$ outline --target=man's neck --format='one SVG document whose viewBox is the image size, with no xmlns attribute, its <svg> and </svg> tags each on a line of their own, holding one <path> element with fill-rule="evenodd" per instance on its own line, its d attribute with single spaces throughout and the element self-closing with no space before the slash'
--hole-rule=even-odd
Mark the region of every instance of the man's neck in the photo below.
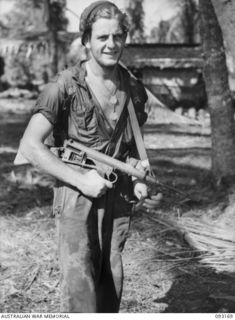
<svg viewBox="0 0 235 320">
<path fill-rule="evenodd" d="M 107 79 L 115 80 L 117 71 L 117 64 L 114 66 L 109 67 L 105 67 L 101 66 L 95 62 L 91 60 L 88 60 L 87 62 L 88 68 L 92 73 L 94 75 L 98 78 L 102 79 L 103 80 L 109 80 Z"/>
</svg>

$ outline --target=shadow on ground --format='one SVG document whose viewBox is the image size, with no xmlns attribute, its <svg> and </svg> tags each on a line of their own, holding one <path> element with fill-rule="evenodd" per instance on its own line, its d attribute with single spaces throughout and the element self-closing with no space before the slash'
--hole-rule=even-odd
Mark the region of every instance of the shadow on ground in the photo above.
<svg viewBox="0 0 235 320">
<path fill-rule="evenodd" d="M 194 266 L 194 273 L 192 274 L 184 272 L 176 277 L 172 286 L 164 298 L 156 301 L 157 302 L 165 302 L 168 306 L 164 312 L 169 313 L 215 313 L 224 312 L 233 313 L 235 312 L 234 297 L 235 286 L 234 277 L 228 275 L 218 274 L 211 270 L 198 267 L 195 273 L 196 268 Z"/>
</svg>

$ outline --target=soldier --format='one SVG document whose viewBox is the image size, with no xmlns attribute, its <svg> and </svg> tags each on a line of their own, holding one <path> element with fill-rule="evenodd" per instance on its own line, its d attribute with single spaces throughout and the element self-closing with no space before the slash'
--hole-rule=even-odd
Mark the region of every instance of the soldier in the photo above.
<svg viewBox="0 0 235 320">
<path fill-rule="evenodd" d="M 128 233 L 132 208 L 131 200 L 134 194 L 139 200 L 148 197 L 147 186 L 138 180 L 118 172 L 118 181 L 114 184 L 99 175 L 96 170 L 90 170 L 74 165 L 65 164 L 47 148 L 45 141 L 50 145 L 61 146 L 65 138 L 71 138 L 87 146 L 116 158 L 122 161 L 141 166 L 138 160 L 134 160 L 137 154 L 127 109 L 127 103 L 131 94 L 140 126 L 146 121 L 147 116 L 144 110 L 144 106 L 147 98 L 143 85 L 132 76 L 118 63 L 123 51 L 129 27 L 127 17 L 116 5 L 108 1 L 97 1 L 88 6 L 81 15 L 80 26 L 81 39 L 89 54 L 88 61 L 79 61 L 77 65 L 60 73 L 54 82 L 49 83 L 39 97 L 36 104 L 33 115 L 21 141 L 20 151 L 31 163 L 57 178 L 58 183 L 55 189 L 53 207 L 57 222 L 58 233 L 59 258 L 61 270 L 61 312 L 118 312 L 120 304 L 123 282 L 123 271 L 121 255 Z M 147 203 L 152 207 L 158 204 L 154 199 Z M 53 139 L 45 139 L 53 136 Z"/>
</svg>

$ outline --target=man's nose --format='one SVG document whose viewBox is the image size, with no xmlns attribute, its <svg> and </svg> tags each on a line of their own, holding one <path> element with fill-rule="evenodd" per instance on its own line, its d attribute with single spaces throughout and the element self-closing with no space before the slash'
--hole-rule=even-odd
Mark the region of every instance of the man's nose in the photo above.
<svg viewBox="0 0 235 320">
<path fill-rule="evenodd" d="M 110 35 L 108 39 L 108 43 L 107 44 L 109 48 L 111 48 L 115 47 L 115 43 L 113 35 Z"/>
</svg>

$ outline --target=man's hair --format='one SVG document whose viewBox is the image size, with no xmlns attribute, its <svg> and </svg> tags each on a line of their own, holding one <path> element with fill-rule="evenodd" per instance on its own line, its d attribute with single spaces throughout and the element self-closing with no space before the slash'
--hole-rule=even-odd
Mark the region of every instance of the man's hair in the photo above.
<svg viewBox="0 0 235 320">
<path fill-rule="evenodd" d="M 103 18 L 109 19 L 116 18 L 118 21 L 123 33 L 123 36 L 126 37 L 129 30 L 129 22 L 127 14 L 121 11 L 116 5 L 112 3 L 107 1 L 102 3 L 93 9 L 84 19 L 84 21 L 81 21 L 80 25 L 81 39 L 83 45 L 85 45 L 86 41 L 91 37 L 92 27 L 92 26 L 98 19 Z M 82 20 L 82 15 L 81 18 Z"/>
</svg>

